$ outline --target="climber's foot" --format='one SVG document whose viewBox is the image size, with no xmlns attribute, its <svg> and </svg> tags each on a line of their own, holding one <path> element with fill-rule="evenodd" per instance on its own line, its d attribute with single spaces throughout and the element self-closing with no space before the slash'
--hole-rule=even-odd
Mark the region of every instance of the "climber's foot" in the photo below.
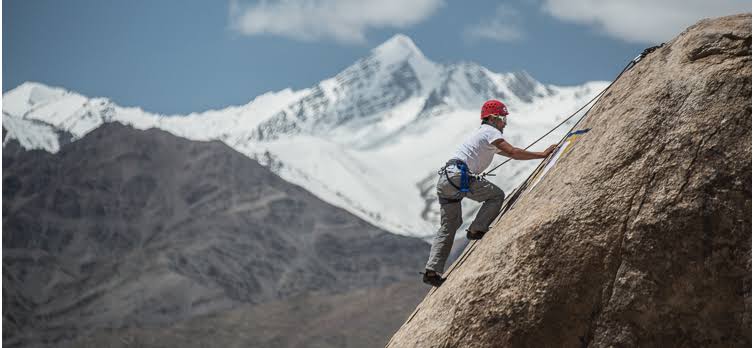
<svg viewBox="0 0 755 348">
<path fill-rule="evenodd" d="M 477 240 L 482 239 L 486 232 L 480 231 L 473 231 L 469 229 L 467 231 L 467 239 L 472 240 Z"/>
<path fill-rule="evenodd" d="M 423 282 L 429 285 L 433 286 L 438 287 L 444 283 L 445 279 L 446 278 L 443 278 L 436 272 L 432 270 L 426 269 L 423 275 Z"/>
</svg>

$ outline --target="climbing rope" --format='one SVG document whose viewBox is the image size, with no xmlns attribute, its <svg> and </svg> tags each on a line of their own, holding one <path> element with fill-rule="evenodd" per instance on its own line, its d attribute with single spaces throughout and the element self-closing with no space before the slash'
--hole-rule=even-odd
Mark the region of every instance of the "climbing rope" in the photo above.
<svg viewBox="0 0 755 348">
<path fill-rule="evenodd" d="M 646 49 L 626 65 L 611 83 L 599 93 L 591 100 L 570 116 L 555 127 L 529 145 L 525 150 L 534 145 L 563 124 L 595 100 L 603 96 L 606 91 L 627 71 L 633 67 L 646 56 L 659 48 L 664 46 L 663 42 L 662 44 L 646 48 Z M 544 158 L 541 162 L 510 196 L 511 199 L 507 200 L 502 207 L 498 217 L 496 223 L 501 220 L 503 216 L 514 204 L 523 191 L 527 188 L 531 180 L 545 165 L 555 153 L 551 153 L 548 157 Z M 558 142 L 559 147 L 567 137 L 588 114 L 597 103 L 596 101 L 587 110 L 573 125 Z M 487 172 L 489 173 L 512 159 L 509 159 Z"/>
<path fill-rule="evenodd" d="M 602 95 L 610 86 L 610 85 L 604 89 L 579 109 L 543 135 L 524 148 L 524 150 L 527 150 L 543 139 L 561 126 L 577 114 L 588 105 L 594 101 Z M 508 159 L 482 174 L 481 173 L 482 177 L 496 175 L 494 174 L 490 174 L 498 168 L 512 160 L 512 158 Z"/>
<path fill-rule="evenodd" d="M 574 129 L 589 113 L 596 104 L 598 99 L 603 96 L 608 89 L 613 86 L 622 75 L 633 67 L 646 56 L 665 44 L 660 44 L 646 49 L 626 65 L 610 84 L 584 105 L 553 128 L 524 148 L 526 150 L 540 141 L 571 119 L 587 106 L 593 103 L 561 139 L 558 143 L 560 145 Z M 526 188 L 532 177 L 541 171 L 543 166 L 554 155 L 553 151 L 549 156 L 543 159 L 540 163 L 509 197 L 505 200 L 498 217 L 495 223 L 498 223 L 505 213 L 508 212 Z M 478 240 L 472 240 L 463 252 L 445 273 L 446 278 L 457 268 L 464 263 L 475 248 L 477 244 Z M 512 160 L 510 158 L 494 167 L 481 175 L 482 177 L 495 175 L 490 173 Z M 404 325 L 410 322 L 418 312 L 421 307 L 421 302 L 411 314 L 405 322 Z M 431 296 L 439 287 L 433 287 L 422 302 Z M 388 347 L 393 340 L 393 336 L 385 346 Z"/>
<path fill-rule="evenodd" d="M 625 66 L 622 70 L 610 84 L 589 101 L 572 114 L 540 137 L 523 149 L 526 150 L 533 146 L 560 127 L 576 115 L 586 107 L 601 97 L 625 72 L 629 70 L 648 54 L 663 46 L 664 44 L 654 46 L 647 48 Z M 495 166 L 491 169 L 482 174 L 482 177 L 493 175 L 496 174 L 491 174 L 493 171 L 512 160 L 512 158 L 510 158 Z M 568 135 L 574 128 L 589 112 L 592 107 L 592 105 L 566 134 Z M 563 137 L 559 143 L 560 144 L 564 140 L 566 136 Z"/>
<path fill-rule="evenodd" d="M 577 114 L 588 105 L 592 104 L 580 118 L 574 124 L 558 143 L 560 145 L 574 129 L 589 113 L 597 103 L 597 99 L 604 95 L 607 90 L 614 85 L 623 74 L 630 69 L 646 56 L 665 44 L 658 45 L 647 48 L 641 53 L 626 65 L 610 84 L 584 105 L 571 115 L 526 147 L 525 150 L 529 148 L 547 136 Z M 499 213 L 496 223 L 500 220 L 507 211 L 511 209 L 521 194 L 526 188 L 531 180 L 544 166 L 555 153 L 551 153 L 548 157 L 544 158 L 540 163 L 509 197 L 505 200 Z M 474 245 L 470 245 L 452 266 L 457 266 L 465 261 L 468 256 L 467 254 L 473 249 Z M 481 175 L 490 175 L 491 172 L 511 160 L 510 158 Z M 451 267 L 446 274 L 447 277 L 455 267 Z"/>
<path fill-rule="evenodd" d="M 592 103 L 604 94 L 625 72 L 629 70 L 643 58 L 648 54 L 663 46 L 663 44 L 651 47 L 646 49 L 634 59 L 627 64 L 610 84 L 584 105 L 571 115 L 526 147 L 525 150 L 537 143 L 569 120 L 590 104 L 593 103 L 580 118 L 574 124 L 558 143 L 560 145 L 574 129 L 589 113 L 598 102 Z M 521 194 L 527 187 L 532 178 L 542 169 L 544 164 L 548 162 L 555 152 L 553 152 L 548 157 L 544 158 L 541 162 L 530 174 L 504 202 L 498 216 L 496 224 L 503 216 L 514 204 L 518 199 Z M 465 261 L 476 245 L 477 240 L 473 240 L 470 244 L 453 264 L 446 273 L 447 277 L 456 268 Z M 512 159 L 508 159 L 490 170 L 482 174 L 483 177 L 490 174 L 490 173 Z"/>
</svg>

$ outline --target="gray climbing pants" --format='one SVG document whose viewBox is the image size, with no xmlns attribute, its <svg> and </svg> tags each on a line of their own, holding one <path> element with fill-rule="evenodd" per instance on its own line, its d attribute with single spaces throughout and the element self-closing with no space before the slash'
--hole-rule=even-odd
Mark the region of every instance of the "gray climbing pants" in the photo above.
<svg viewBox="0 0 755 348">
<path fill-rule="evenodd" d="M 460 187 L 461 174 L 452 167 L 447 167 L 448 172 L 448 179 L 445 173 L 441 172 L 437 185 L 437 194 L 441 201 L 448 200 L 459 200 L 451 203 L 441 203 L 441 221 L 439 230 L 433 240 L 428 261 L 425 269 L 435 270 L 439 275 L 443 273 L 444 267 L 451 250 L 456 232 L 462 223 L 462 217 L 461 198 L 467 198 L 483 203 L 470 227 L 471 231 L 487 232 L 490 225 L 497 216 L 503 203 L 505 195 L 501 189 L 492 183 L 483 179 L 479 180 L 470 178 L 469 187 L 471 192 L 462 193 L 449 182 L 449 178 L 457 187 Z"/>
</svg>

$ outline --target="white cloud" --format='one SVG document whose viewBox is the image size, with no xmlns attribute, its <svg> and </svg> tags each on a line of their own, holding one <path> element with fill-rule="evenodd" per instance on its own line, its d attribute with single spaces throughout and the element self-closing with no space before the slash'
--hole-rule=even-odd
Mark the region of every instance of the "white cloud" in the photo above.
<svg viewBox="0 0 755 348">
<path fill-rule="evenodd" d="M 734 0 L 575 0 L 546 0 L 543 4 L 543 11 L 561 20 L 595 26 L 604 34 L 630 42 L 639 43 L 656 43 L 668 41 L 687 27 L 704 18 L 716 17 L 738 13 L 752 12 L 752 1 Z"/>
<path fill-rule="evenodd" d="M 485 17 L 476 24 L 472 26 L 465 28 L 463 33 L 466 38 L 474 41 L 479 40 L 491 40 L 505 42 L 518 41 L 525 37 L 520 28 L 520 16 L 519 12 L 507 5 L 499 5 L 496 10 L 494 15 Z"/>
<path fill-rule="evenodd" d="M 430 16 L 443 5 L 443 0 L 414 0 L 410 1 L 398 0 L 287 0 L 268 1 L 264 0 L 250 4 L 231 0 L 230 22 L 233 29 L 245 35 L 254 35 L 269 34 L 287 37 L 305 41 L 332 40 L 345 43 L 360 43 L 365 41 L 365 32 L 371 28 L 405 28 L 418 23 Z"/>
</svg>

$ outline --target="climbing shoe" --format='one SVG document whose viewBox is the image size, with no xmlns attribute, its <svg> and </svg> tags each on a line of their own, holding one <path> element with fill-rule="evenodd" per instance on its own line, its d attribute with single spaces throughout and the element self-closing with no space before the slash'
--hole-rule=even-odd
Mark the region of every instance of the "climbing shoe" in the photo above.
<svg viewBox="0 0 755 348">
<path fill-rule="evenodd" d="M 439 287 L 445 280 L 445 278 L 443 278 L 436 272 L 432 270 L 426 270 L 423 274 L 423 282 L 429 285 L 436 286 L 434 287 Z"/>
<path fill-rule="evenodd" d="M 487 232 L 479 231 L 473 231 L 468 229 L 467 232 L 467 239 L 472 240 L 477 240 L 482 239 L 484 235 Z"/>
</svg>

